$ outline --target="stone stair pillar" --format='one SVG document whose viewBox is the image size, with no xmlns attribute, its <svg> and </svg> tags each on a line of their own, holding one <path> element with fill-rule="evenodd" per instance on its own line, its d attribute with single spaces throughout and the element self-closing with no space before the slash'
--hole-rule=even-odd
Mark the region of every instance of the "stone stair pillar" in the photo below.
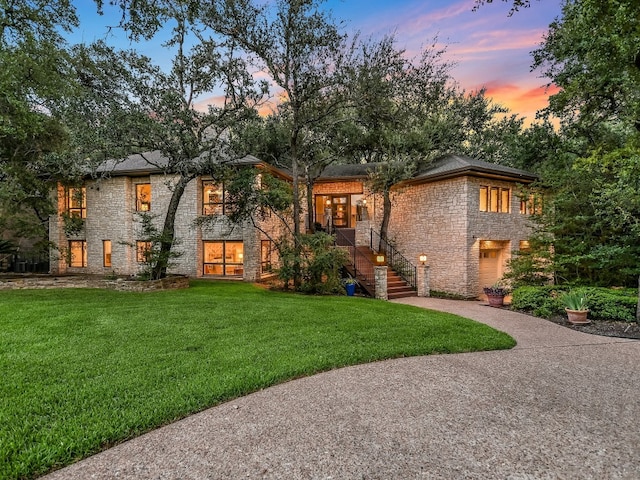
<svg viewBox="0 0 640 480">
<path fill-rule="evenodd" d="M 428 265 L 417 265 L 417 277 L 416 281 L 417 285 L 417 297 L 430 297 L 430 274 Z"/>
<path fill-rule="evenodd" d="M 374 266 L 375 284 L 375 299 L 388 300 L 387 283 L 387 274 L 388 266 Z"/>
</svg>

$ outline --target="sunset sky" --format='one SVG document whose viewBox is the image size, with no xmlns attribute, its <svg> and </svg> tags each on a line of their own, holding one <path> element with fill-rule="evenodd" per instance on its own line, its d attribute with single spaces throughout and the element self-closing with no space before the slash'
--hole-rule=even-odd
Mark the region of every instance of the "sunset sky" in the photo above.
<svg viewBox="0 0 640 480">
<path fill-rule="evenodd" d="M 511 4 L 497 0 L 473 12 L 474 0 L 331 0 L 325 5 L 332 10 L 334 18 L 347 21 L 347 31 L 360 31 L 362 36 L 378 38 L 395 31 L 399 47 L 406 49 L 409 55 L 416 54 L 436 36 L 442 45 L 447 45 L 447 58 L 457 63 L 452 73 L 456 81 L 469 92 L 486 86 L 487 95 L 519 115 L 527 117 L 527 124 L 533 119 L 537 110 L 547 105 L 547 96 L 555 90 L 545 91 L 546 78 L 541 78 L 541 72 L 529 72 L 532 61 L 530 53 L 539 45 L 551 22 L 560 15 L 561 0 L 532 0 L 531 7 L 508 16 Z M 137 45 L 128 44 L 121 33 L 112 31 L 108 36 L 106 25 L 115 25 L 117 21 L 116 13 L 105 6 L 105 17 L 96 16 L 93 2 L 75 0 L 79 8 L 81 26 L 70 38 L 71 42 L 90 42 L 101 38 L 122 47 L 132 47 L 156 59 L 162 59 L 162 50 L 156 42 Z"/>
</svg>

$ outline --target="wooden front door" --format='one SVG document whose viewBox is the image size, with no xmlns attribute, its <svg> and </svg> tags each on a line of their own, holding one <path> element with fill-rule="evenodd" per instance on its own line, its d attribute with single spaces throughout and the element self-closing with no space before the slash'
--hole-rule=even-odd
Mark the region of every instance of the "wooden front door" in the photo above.
<svg viewBox="0 0 640 480">
<path fill-rule="evenodd" d="M 332 223 L 335 228 L 349 228 L 349 220 L 350 216 L 349 195 L 343 195 L 341 196 L 331 196 L 332 219 Z"/>
</svg>

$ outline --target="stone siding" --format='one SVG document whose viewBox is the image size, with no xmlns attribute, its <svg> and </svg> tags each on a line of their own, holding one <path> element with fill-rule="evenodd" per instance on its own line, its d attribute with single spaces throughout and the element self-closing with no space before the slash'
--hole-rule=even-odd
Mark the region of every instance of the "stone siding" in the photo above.
<svg viewBox="0 0 640 480">
<path fill-rule="evenodd" d="M 136 241 L 143 239 L 139 217 L 136 211 L 136 184 L 151 183 L 151 206 L 149 213 L 153 216 L 156 227 L 161 230 L 172 193 L 172 186 L 179 177 L 158 174 L 144 177 L 129 177 L 121 176 L 86 182 L 86 217 L 83 231 L 77 236 L 67 237 L 64 232 L 64 225 L 61 215 L 65 210 L 65 191 L 63 187 L 57 188 L 58 214 L 50 217 L 50 239 L 60 250 L 52 252 L 51 273 L 99 274 L 136 275 L 143 267 L 136 259 Z M 203 276 L 203 240 L 243 241 L 245 250 L 244 257 L 244 278 L 253 282 L 261 277 L 260 240 L 268 238 L 251 225 L 231 225 L 223 218 L 202 227 L 195 224 L 201 214 L 202 196 L 202 179 L 195 179 L 188 184 L 180 201 L 175 220 L 175 237 L 178 243 L 174 248 L 181 254 L 169 269 L 169 273 L 193 276 Z M 65 253 L 70 240 L 85 240 L 87 247 L 87 267 L 69 267 Z M 103 240 L 110 240 L 112 248 L 112 267 L 103 267 Z M 269 228 L 276 221 L 268 219 L 263 223 Z"/>
<path fill-rule="evenodd" d="M 531 232 L 526 216 L 519 214 L 519 200 L 514 193 L 516 183 L 476 178 L 467 176 L 405 187 L 392 196 L 392 213 L 389 228 L 389 238 L 412 263 L 418 264 L 419 254 L 427 254 L 427 263 L 430 267 L 430 289 L 476 298 L 479 291 L 479 256 L 480 240 L 506 240 L 511 250 L 517 249 L 521 240 L 525 240 Z M 479 187 L 485 185 L 512 188 L 510 213 L 479 212 Z M 381 218 L 381 209 L 375 216 Z"/>
</svg>

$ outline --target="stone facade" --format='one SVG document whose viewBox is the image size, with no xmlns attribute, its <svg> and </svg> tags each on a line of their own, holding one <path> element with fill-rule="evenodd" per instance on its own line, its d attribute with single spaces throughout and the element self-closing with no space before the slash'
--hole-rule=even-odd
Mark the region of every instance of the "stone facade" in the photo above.
<svg viewBox="0 0 640 480">
<path fill-rule="evenodd" d="M 142 271 L 143 265 L 137 261 L 136 242 L 143 240 L 140 218 L 136 210 L 136 184 L 151 184 L 151 194 L 149 214 L 153 216 L 157 228 L 161 229 L 172 194 L 172 185 L 177 181 L 177 177 L 163 174 L 153 174 L 136 177 L 123 175 L 99 180 L 85 181 L 86 215 L 82 232 L 69 236 L 65 235 L 63 215 L 66 210 L 66 190 L 61 186 L 57 189 L 58 213 L 50 218 L 50 240 L 59 248 L 52 253 L 51 272 L 55 274 L 134 275 Z M 251 225 L 232 225 L 222 216 L 215 221 L 203 226 L 196 224 L 202 212 L 202 178 L 197 178 L 188 184 L 180 201 L 175 220 L 175 237 L 179 243 L 174 248 L 182 254 L 174 260 L 168 272 L 199 277 L 204 275 L 203 241 L 235 241 L 243 243 L 242 278 L 249 281 L 257 281 L 262 277 L 261 264 L 261 241 L 267 237 Z M 86 267 L 70 266 L 68 251 L 69 241 L 84 241 L 86 245 Z M 104 266 L 104 241 L 111 241 L 111 266 Z M 275 221 L 267 219 L 261 226 L 267 231 L 277 234 Z"/>
<path fill-rule="evenodd" d="M 396 187 L 391 191 L 392 209 L 387 239 L 415 266 L 421 253 L 427 255 L 428 277 L 422 276 L 421 294 L 428 295 L 428 290 L 445 292 L 470 298 L 479 296 L 483 286 L 496 280 L 504 273 L 508 260 L 530 233 L 529 217 L 520 213 L 520 200 L 517 195 L 519 181 L 532 182 L 531 174 L 464 157 L 450 156 L 429 172 Z M 50 239 L 63 251 L 51 265 L 52 273 L 101 274 L 134 275 L 143 267 L 137 262 L 135 243 L 141 239 L 140 222 L 136 212 L 136 184 L 149 184 L 151 188 L 150 213 L 156 216 L 156 221 L 163 221 L 176 177 L 146 171 L 145 176 L 133 176 L 125 172 L 105 179 L 86 181 L 86 217 L 83 229 L 73 237 L 66 236 L 61 215 L 66 211 L 65 189 L 60 187 L 57 192 L 59 214 L 50 219 Z M 175 234 L 180 243 L 176 248 L 183 253 L 169 272 L 199 277 L 213 271 L 205 261 L 205 242 L 242 242 L 242 257 L 237 256 L 229 275 L 255 282 L 264 276 L 262 265 L 268 238 L 280 238 L 283 226 L 277 217 L 262 219 L 257 229 L 253 224 L 231 225 L 223 215 L 202 226 L 195 221 L 203 214 L 203 179 L 199 178 L 189 182 L 180 202 L 176 217 Z M 374 195 L 367 188 L 367 172 L 358 172 L 358 166 L 349 166 L 348 176 L 326 176 L 317 181 L 313 191 L 316 222 L 325 226 L 334 206 L 339 215 L 345 210 L 337 208 L 343 203 L 349 216 L 348 226 L 355 229 L 355 243 L 359 246 L 370 246 L 371 230 L 379 232 L 382 219 L 383 203 L 380 195 Z M 71 267 L 64 252 L 70 240 L 86 241 L 87 266 Z M 491 211 L 480 204 L 480 191 L 484 187 L 500 193 L 500 211 Z M 104 266 L 103 241 L 111 241 L 111 266 Z M 278 260 L 274 249 L 270 260 L 275 266 Z M 305 218 L 306 202 L 302 201 L 301 218 Z"/>
<path fill-rule="evenodd" d="M 480 265 L 481 249 L 487 247 L 499 253 L 499 270 L 494 274 L 496 281 L 505 271 L 513 250 L 519 250 L 520 242 L 527 239 L 531 231 L 529 216 L 520 214 L 520 200 L 517 195 L 518 182 L 468 175 L 461 175 L 445 179 L 399 186 L 391 192 L 392 207 L 388 235 L 390 241 L 402 255 L 416 266 L 421 253 L 427 255 L 429 289 L 472 298 L 480 296 L 484 285 L 480 285 Z M 357 222 L 355 226 L 356 246 L 370 245 L 370 230 L 379 231 L 383 213 L 382 196 L 370 194 L 364 181 L 338 182 L 333 185 L 323 183 L 314 190 L 314 194 L 362 193 L 367 200 L 367 219 Z M 480 186 L 496 187 L 509 190 L 509 212 L 505 213 L 480 211 Z"/>
</svg>

